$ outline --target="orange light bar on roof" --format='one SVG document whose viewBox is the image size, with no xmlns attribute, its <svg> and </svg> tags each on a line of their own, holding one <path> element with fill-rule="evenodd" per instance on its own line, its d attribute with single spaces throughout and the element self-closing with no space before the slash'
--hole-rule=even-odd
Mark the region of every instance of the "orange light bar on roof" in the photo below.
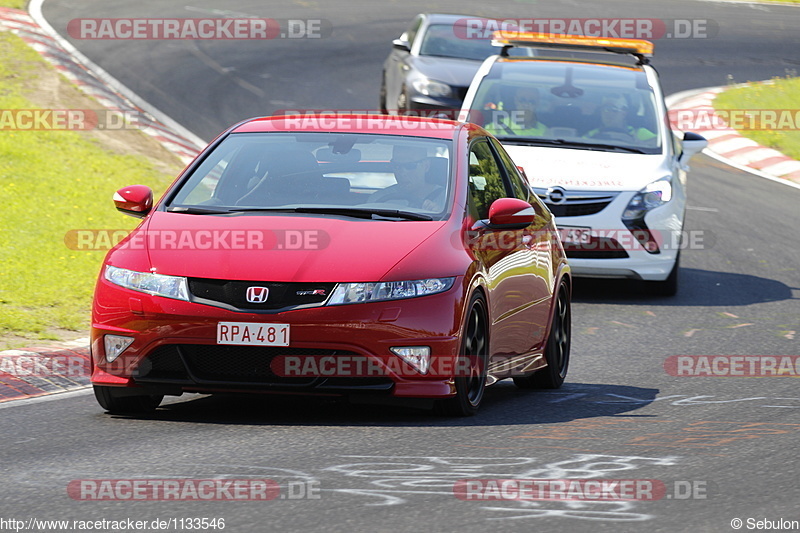
<svg viewBox="0 0 800 533">
<path fill-rule="evenodd" d="M 493 33 L 493 40 L 495 44 L 501 46 L 530 47 L 541 47 L 586 50 L 593 50 L 602 49 L 610 52 L 631 54 L 645 56 L 652 56 L 654 52 L 654 44 L 650 41 L 639 39 L 592 37 L 573 35 L 532 32 L 524 32 L 501 30 Z"/>
</svg>

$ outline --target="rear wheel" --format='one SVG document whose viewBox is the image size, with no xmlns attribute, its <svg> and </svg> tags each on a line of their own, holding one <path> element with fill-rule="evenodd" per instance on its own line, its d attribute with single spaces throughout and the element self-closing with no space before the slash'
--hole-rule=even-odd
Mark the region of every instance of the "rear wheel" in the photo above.
<svg viewBox="0 0 800 533">
<path fill-rule="evenodd" d="M 563 384 L 568 370 L 571 340 L 571 302 L 569 288 L 566 282 L 562 280 L 555 305 L 553 320 L 545 351 L 545 356 L 547 367 L 537 371 L 531 375 L 513 378 L 514 384 L 521 388 L 533 388 L 556 389 Z"/>
<path fill-rule="evenodd" d="M 488 321 L 485 301 L 482 295 L 476 294 L 471 297 L 466 323 L 463 334 L 457 374 L 454 379 L 456 391 L 456 396 L 437 401 L 436 408 L 438 413 L 450 416 L 471 416 L 476 414 L 482 400 L 486 383 L 488 355 Z"/>
<path fill-rule="evenodd" d="M 131 394 L 130 390 L 125 388 L 94 385 L 94 390 L 95 396 L 98 402 L 108 413 L 117 414 L 148 413 L 154 411 L 160 404 L 163 399 L 163 395 L 137 395 Z"/>
</svg>

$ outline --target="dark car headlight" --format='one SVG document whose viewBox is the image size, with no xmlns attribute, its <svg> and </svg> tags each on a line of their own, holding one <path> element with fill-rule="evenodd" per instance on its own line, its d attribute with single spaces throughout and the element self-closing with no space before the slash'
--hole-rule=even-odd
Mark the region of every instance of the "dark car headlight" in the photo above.
<svg viewBox="0 0 800 533">
<path fill-rule="evenodd" d="M 418 93 L 423 95 L 438 98 L 443 98 L 450 97 L 454 94 L 451 86 L 442 82 L 437 81 L 426 78 L 418 78 L 413 80 L 411 85 Z"/>
</svg>

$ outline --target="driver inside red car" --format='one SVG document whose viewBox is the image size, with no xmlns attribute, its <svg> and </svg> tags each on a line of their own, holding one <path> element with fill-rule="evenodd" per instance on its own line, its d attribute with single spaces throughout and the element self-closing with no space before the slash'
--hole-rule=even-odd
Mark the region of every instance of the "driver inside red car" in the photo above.
<svg viewBox="0 0 800 533">
<path fill-rule="evenodd" d="M 411 207 L 416 207 L 436 212 L 442 208 L 445 194 L 445 188 L 428 182 L 426 177 L 430 167 L 430 161 L 424 148 L 417 146 L 410 146 L 398 145 L 393 148 L 393 155 L 391 161 L 392 169 L 396 180 L 395 184 L 371 194 L 370 202 L 381 203 L 403 203 Z"/>
</svg>

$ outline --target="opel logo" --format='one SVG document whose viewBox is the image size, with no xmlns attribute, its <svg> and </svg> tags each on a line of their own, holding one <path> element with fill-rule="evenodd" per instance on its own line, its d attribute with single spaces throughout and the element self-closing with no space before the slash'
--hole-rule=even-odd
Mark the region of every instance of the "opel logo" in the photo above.
<svg viewBox="0 0 800 533">
<path fill-rule="evenodd" d="M 269 293 L 269 289 L 266 287 L 252 286 L 247 288 L 246 297 L 247 302 L 252 303 L 263 303 L 267 301 Z"/>
<path fill-rule="evenodd" d="M 547 190 L 546 195 L 547 200 L 552 204 L 563 204 L 566 200 L 566 191 L 561 187 L 555 186 L 557 187 L 551 187 Z"/>
</svg>

